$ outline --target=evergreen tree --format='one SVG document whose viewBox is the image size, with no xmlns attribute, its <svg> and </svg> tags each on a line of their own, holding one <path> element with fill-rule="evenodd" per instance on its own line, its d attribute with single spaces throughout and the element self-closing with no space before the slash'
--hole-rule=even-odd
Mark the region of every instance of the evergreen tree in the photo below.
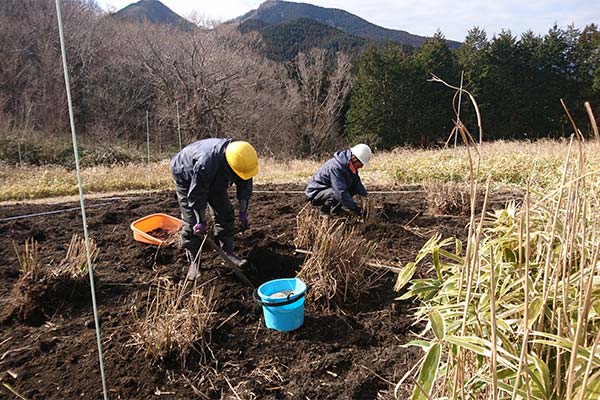
<svg viewBox="0 0 600 400">
<path fill-rule="evenodd" d="M 360 56 L 358 74 L 351 94 L 349 110 L 347 116 L 347 134 L 350 142 L 364 142 L 384 148 L 389 148 L 403 141 L 398 128 L 405 123 L 405 108 L 408 98 L 402 96 L 408 88 L 402 81 L 407 57 L 399 46 L 390 44 L 385 46 L 371 46 Z"/>
<path fill-rule="evenodd" d="M 488 105 L 484 103 L 485 99 L 480 95 L 484 82 L 487 78 L 486 55 L 490 45 L 487 36 L 486 31 L 476 26 L 469 31 L 463 43 L 457 51 L 457 57 L 458 69 L 463 75 L 463 88 L 469 91 L 476 99 L 479 106 L 485 109 L 490 109 Z M 472 103 L 463 97 L 464 101 L 461 102 L 461 112 L 460 119 L 466 124 L 468 128 L 477 126 L 477 119 L 475 111 L 472 107 Z M 486 121 L 482 121 L 485 127 Z"/>
<path fill-rule="evenodd" d="M 439 30 L 432 38 L 427 40 L 418 50 L 415 54 L 413 63 L 417 79 L 413 83 L 416 95 L 414 100 L 415 108 L 412 113 L 418 117 L 419 123 L 415 128 L 415 136 L 418 136 L 421 144 L 427 144 L 431 141 L 447 136 L 451 129 L 454 116 L 452 109 L 453 92 L 446 87 L 437 83 L 432 83 L 427 81 L 433 74 L 450 83 L 458 85 L 457 60 L 455 55 L 449 48 L 443 34 Z"/>
<path fill-rule="evenodd" d="M 502 31 L 499 35 L 494 37 L 491 42 L 485 58 L 485 71 L 486 79 L 482 81 L 481 93 L 479 97 L 483 100 L 480 106 L 488 127 L 484 133 L 488 139 L 508 138 L 512 139 L 524 137 L 525 132 L 521 130 L 521 126 L 527 116 L 523 114 L 520 107 L 525 100 L 523 91 L 520 85 L 520 75 L 522 71 L 521 55 L 516 39 L 510 31 Z"/>
<path fill-rule="evenodd" d="M 552 125 L 547 117 L 549 111 L 552 107 L 548 90 L 549 88 L 540 72 L 542 60 L 540 59 L 543 38 L 529 30 L 522 35 L 518 43 L 520 56 L 521 70 L 519 84 L 525 97 L 521 103 L 521 111 L 525 117 L 518 130 L 523 132 L 523 137 L 532 139 L 542 137 L 548 134 L 552 129 Z"/>
<path fill-rule="evenodd" d="M 575 46 L 575 52 L 579 67 L 578 69 L 577 78 L 587 90 L 587 94 L 592 102 L 600 108 L 600 32 L 595 24 L 590 24 L 583 29 Z"/>
</svg>

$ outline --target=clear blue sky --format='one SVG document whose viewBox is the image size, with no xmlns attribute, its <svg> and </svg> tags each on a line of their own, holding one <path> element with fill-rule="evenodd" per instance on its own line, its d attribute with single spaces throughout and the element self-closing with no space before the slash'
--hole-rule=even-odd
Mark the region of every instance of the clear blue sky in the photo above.
<svg viewBox="0 0 600 400">
<path fill-rule="evenodd" d="M 579 29 L 590 23 L 600 24 L 600 0 L 453 0 L 306 0 L 302 2 L 324 7 L 343 9 L 382 27 L 404 30 L 414 34 L 430 36 L 439 28 L 448 39 L 462 41 L 470 28 L 476 26 L 485 29 L 489 38 L 503 29 L 509 29 L 515 36 L 530 29 L 539 34 L 544 34 L 556 23 L 563 28 L 572 23 Z M 183 17 L 187 17 L 194 13 L 206 18 L 224 21 L 241 15 L 259 6 L 263 0 L 160 0 L 168 7 Z M 105 9 L 117 10 L 135 2 L 131 0 L 95 0 Z"/>
</svg>

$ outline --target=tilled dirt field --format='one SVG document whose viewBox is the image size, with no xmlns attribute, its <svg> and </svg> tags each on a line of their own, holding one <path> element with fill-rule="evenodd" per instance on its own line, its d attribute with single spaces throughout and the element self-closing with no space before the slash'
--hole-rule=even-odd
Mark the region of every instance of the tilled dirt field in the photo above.
<svg viewBox="0 0 600 400">
<path fill-rule="evenodd" d="M 134 343 L 131 311 L 133 306 L 143 307 L 149 288 L 157 277 L 169 278 L 176 283 L 184 279 L 187 266 L 183 251 L 174 246 L 160 248 L 134 241 L 129 225 L 133 220 L 157 212 L 180 216 L 174 192 L 164 192 L 150 195 L 86 202 L 89 230 L 99 249 L 95 275 L 107 385 L 111 399 L 393 399 L 395 384 L 422 355 L 416 350 L 400 347 L 412 337 L 411 303 L 393 300 L 398 295 L 392 289 L 396 276 L 391 273 L 385 275 L 379 288 L 373 290 L 356 304 L 348 304 L 338 311 L 328 313 L 312 310 L 308 304 L 303 327 L 288 333 L 265 329 L 261 308 L 252 301 L 252 291 L 227 270 L 212 251 L 203 256 L 202 281 L 215 286 L 217 298 L 215 327 L 209 337 L 211 354 L 207 363 L 190 356 L 185 367 L 172 359 L 152 364 Z M 14 287 L 21 273 L 15 245 L 20 252 L 28 237 L 37 240 L 42 263 L 54 265 L 65 257 L 73 233 L 82 232 L 80 213 L 76 210 L 37 216 L 31 214 L 78 207 L 78 203 L 46 205 L 13 205 L 0 207 L 0 220 L 14 216 L 31 215 L 25 218 L 0 221 L 0 378 L 25 399 L 101 399 L 102 391 L 89 287 L 75 288 L 67 295 L 38 299 L 40 308 L 24 319 L 14 313 Z M 256 187 L 250 210 L 251 229 L 236 235 L 237 252 L 250 261 L 248 276 L 257 285 L 275 278 L 292 277 L 302 266 L 304 255 L 294 253 L 296 215 L 305 204 L 301 187 Z M 376 221 L 362 226 L 361 230 L 365 237 L 379 244 L 378 258 L 397 263 L 410 261 L 433 233 L 464 237 L 466 216 L 434 216 L 428 213 L 424 192 L 372 194 L 379 211 Z M 0 398 L 17 398 L 4 386 L 0 386 Z M 400 387 L 398 398 L 407 398 L 410 387 Z"/>
</svg>

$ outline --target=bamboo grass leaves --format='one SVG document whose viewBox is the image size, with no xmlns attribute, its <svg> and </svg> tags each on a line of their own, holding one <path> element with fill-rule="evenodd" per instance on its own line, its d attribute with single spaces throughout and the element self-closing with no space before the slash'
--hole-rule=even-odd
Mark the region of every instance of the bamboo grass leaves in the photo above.
<svg viewBox="0 0 600 400">
<path fill-rule="evenodd" d="M 413 344 L 427 350 L 416 376 L 413 399 L 439 398 L 456 399 L 528 399 L 532 400 L 597 399 L 600 392 L 600 333 L 600 278 L 598 226 L 600 219 L 593 210 L 598 208 L 598 196 L 593 189 L 598 182 L 575 184 L 583 179 L 564 179 L 565 184 L 550 196 L 528 193 L 522 201 L 488 213 L 468 239 L 474 252 L 471 259 L 465 259 L 459 240 L 435 235 L 423 247 L 419 254 L 399 272 L 395 289 L 402 292 L 398 300 L 415 298 L 419 301 L 414 318 L 427 324 L 424 335 L 428 340 Z M 564 170 L 566 176 L 577 177 L 583 173 L 574 165 Z M 411 279 L 423 269 L 429 270 L 423 278 Z M 437 349 L 441 352 L 439 363 L 435 362 Z"/>
</svg>

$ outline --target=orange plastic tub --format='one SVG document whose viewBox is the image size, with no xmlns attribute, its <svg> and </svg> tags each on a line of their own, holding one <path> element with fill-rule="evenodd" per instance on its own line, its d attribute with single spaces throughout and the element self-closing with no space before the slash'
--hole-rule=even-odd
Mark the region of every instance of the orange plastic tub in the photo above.
<svg viewBox="0 0 600 400">
<path fill-rule="evenodd" d="M 179 219 L 162 213 L 156 213 L 144 217 L 132 222 L 130 226 L 133 232 L 134 240 L 153 245 L 161 245 L 164 241 L 147 233 L 159 228 L 169 231 L 174 231 L 180 228 L 183 222 Z"/>
</svg>

